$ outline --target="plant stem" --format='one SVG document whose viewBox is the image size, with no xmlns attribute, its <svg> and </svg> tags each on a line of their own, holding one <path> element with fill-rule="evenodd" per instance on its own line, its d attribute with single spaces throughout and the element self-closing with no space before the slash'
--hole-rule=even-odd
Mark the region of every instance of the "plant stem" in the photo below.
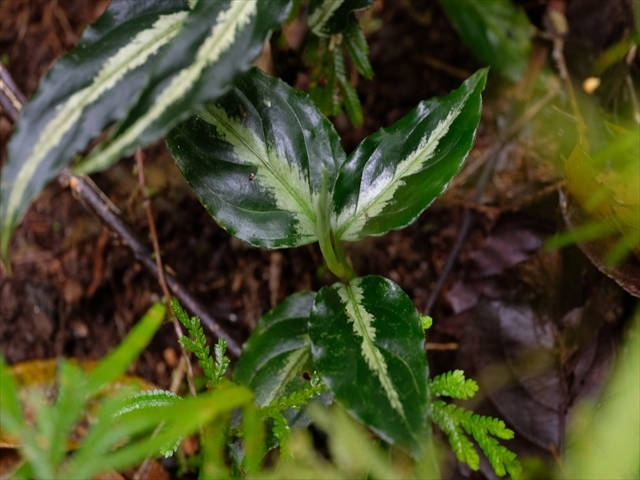
<svg viewBox="0 0 640 480">
<path fill-rule="evenodd" d="M 331 237 L 331 232 L 327 230 L 323 232 L 319 228 L 319 233 L 323 233 L 321 237 L 319 234 L 319 242 L 320 248 L 328 268 L 333 273 L 340 278 L 344 278 L 346 273 L 341 263 L 337 259 L 334 252 Z M 318 225 L 322 222 L 318 221 Z"/>
<path fill-rule="evenodd" d="M 316 214 L 316 228 L 319 245 L 324 258 L 330 271 L 341 279 L 351 280 L 357 276 L 349 265 L 346 259 L 339 240 L 336 242 L 332 235 L 329 218 L 330 213 L 328 200 L 327 173 L 323 172 L 322 183 L 318 205 L 318 210 Z"/>
<path fill-rule="evenodd" d="M 345 269 L 345 273 L 344 277 L 349 281 L 357 277 L 357 276 L 344 252 L 341 241 L 334 238 L 333 241 L 334 250 L 337 260 L 343 267 Z"/>
</svg>

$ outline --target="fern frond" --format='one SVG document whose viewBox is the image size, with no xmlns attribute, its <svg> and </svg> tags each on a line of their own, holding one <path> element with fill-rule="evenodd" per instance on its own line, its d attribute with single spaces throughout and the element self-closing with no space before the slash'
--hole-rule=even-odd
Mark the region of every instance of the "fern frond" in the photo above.
<svg viewBox="0 0 640 480">
<path fill-rule="evenodd" d="M 270 412 L 274 411 L 281 412 L 290 408 L 299 408 L 309 402 L 314 397 L 327 391 L 327 388 L 316 373 L 314 373 L 310 381 L 304 385 L 304 387 L 289 394 L 273 400 L 270 405 L 264 408 L 263 411 L 266 415 L 271 416 Z"/>
<path fill-rule="evenodd" d="M 363 31 L 359 23 L 355 18 L 351 18 L 343 35 L 343 42 L 347 51 L 358 71 L 362 76 L 370 80 L 373 78 L 373 70 L 368 58 L 369 54 L 369 48 Z"/>
<path fill-rule="evenodd" d="M 226 355 L 227 344 L 225 339 L 219 338 L 217 343 L 214 348 L 215 359 L 214 382 L 214 386 L 218 384 L 220 380 L 224 375 L 230 363 L 230 359 Z"/>
<path fill-rule="evenodd" d="M 516 454 L 512 452 L 505 447 L 499 444 L 498 440 L 488 435 L 488 431 L 476 425 L 473 424 L 469 425 L 463 425 L 466 431 L 472 435 L 490 462 L 497 475 L 502 476 L 506 475 L 508 470 L 513 478 L 518 478 L 521 472 L 522 467 L 516 458 Z"/>
<path fill-rule="evenodd" d="M 115 413 L 114 418 L 126 416 L 137 410 L 148 408 L 155 408 L 174 405 L 183 401 L 181 397 L 170 391 L 158 389 L 152 390 L 144 390 L 136 393 L 129 398 Z M 172 456 L 177 450 L 183 439 L 183 436 L 176 436 L 176 440 L 167 443 L 160 448 L 160 454 L 166 457 Z"/>
<path fill-rule="evenodd" d="M 288 446 L 291 434 L 291 430 L 285 417 L 281 412 L 276 412 L 271 415 L 274 422 L 273 430 L 273 434 L 276 438 L 280 447 L 282 456 L 288 456 Z"/>
<path fill-rule="evenodd" d="M 430 381 L 430 390 L 432 395 L 437 396 L 446 396 L 459 399 L 468 399 L 474 396 L 478 389 L 477 383 L 471 379 L 466 379 L 462 370 L 454 370 L 435 377 Z"/>
<path fill-rule="evenodd" d="M 479 457 L 472 444 L 465 434 L 471 435 L 478 444 L 491 464 L 497 475 L 502 476 L 508 473 L 514 478 L 518 478 L 522 469 L 520 462 L 516 459 L 516 454 L 499 444 L 498 440 L 490 435 L 503 439 L 512 439 L 515 433 L 506 427 L 503 421 L 499 419 L 475 414 L 471 411 L 453 404 L 447 404 L 441 400 L 431 402 L 431 416 L 433 420 L 448 436 L 451 447 L 459 461 L 466 463 L 474 470 L 479 470 Z"/>
<path fill-rule="evenodd" d="M 451 412 L 451 407 L 455 407 L 455 405 L 448 405 L 440 400 L 431 402 L 431 418 L 447 436 L 451 447 L 454 453 L 460 462 L 468 464 L 474 470 L 479 470 L 479 457 L 472 443 L 465 435 L 460 425 L 458 420 Z"/>
<path fill-rule="evenodd" d="M 314 397 L 327 391 L 327 388 L 316 373 L 314 371 L 312 378 L 304 387 L 289 394 L 273 400 L 270 404 L 262 409 L 263 415 L 274 419 L 274 427 L 273 432 L 280 446 L 286 453 L 288 442 L 290 435 L 290 428 L 285 417 L 283 416 L 282 412 L 290 408 L 300 408 L 307 403 Z"/>
<path fill-rule="evenodd" d="M 211 389 L 217 386 L 226 371 L 230 361 L 225 355 L 226 351 L 226 341 L 221 338 L 214 348 L 216 360 L 214 364 L 200 320 L 197 316 L 189 317 L 176 299 L 172 299 L 170 303 L 172 308 L 178 319 L 184 326 L 188 330 L 190 338 L 186 336 L 182 336 L 179 341 L 187 351 L 191 352 L 198 358 L 198 362 L 202 368 L 205 376 L 208 380 L 207 384 L 207 388 Z"/>
</svg>

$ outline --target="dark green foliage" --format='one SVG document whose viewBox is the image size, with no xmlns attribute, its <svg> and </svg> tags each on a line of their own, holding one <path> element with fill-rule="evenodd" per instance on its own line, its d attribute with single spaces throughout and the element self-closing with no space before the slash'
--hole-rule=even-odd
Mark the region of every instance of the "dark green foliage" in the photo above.
<svg viewBox="0 0 640 480">
<path fill-rule="evenodd" d="M 352 13 L 344 31 L 329 37 L 312 37 L 308 39 L 304 54 L 305 63 L 312 68 L 309 94 L 324 115 L 330 116 L 342 113 L 343 107 L 353 125 L 357 126 L 363 123 L 362 107 L 356 90 L 350 82 L 345 60 L 344 52 L 348 53 L 357 71 L 367 79 L 373 78 L 373 70 L 368 59 L 368 47 L 362 28 Z"/>
<path fill-rule="evenodd" d="M 363 31 L 359 23 L 355 18 L 351 18 L 344 33 L 343 41 L 344 45 L 356 68 L 361 75 L 369 80 L 373 78 L 373 70 L 369 60 L 369 48 Z"/>
<path fill-rule="evenodd" d="M 0 254 L 6 262 L 10 236 L 31 203 L 47 184 L 106 128 L 118 124 L 108 131 L 111 136 L 75 167 L 77 172 L 88 173 L 104 169 L 137 147 L 151 144 L 192 112 L 228 91 L 239 74 L 247 70 L 263 49 L 265 39 L 287 16 L 290 5 L 289 0 L 259 0 L 255 2 L 233 2 L 229 0 L 189 2 L 185 0 L 151 1 L 113 0 L 98 21 L 86 30 L 75 49 L 58 60 L 41 82 L 38 91 L 22 110 L 20 120 L 8 148 L 8 157 L 2 168 L 2 182 L 0 186 Z"/>
<path fill-rule="evenodd" d="M 36 149 L 25 120 L 10 148 L 6 172 L 13 181 L 1 187 L 13 199 L 0 205 L 0 223 L 11 232 L 34 194 L 105 126 L 115 124 L 111 137 L 76 168 L 82 174 L 100 169 L 167 132 L 166 142 L 184 176 L 208 211 L 232 235 L 261 248 L 297 247 L 318 241 L 328 267 L 341 281 L 318 291 L 293 295 L 262 318 L 237 363 L 235 381 L 252 389 L 221 381 L 229 365 L 225 340 L 218 341 L 212 356 L 199 318 L 188 316 L 175 299 L 170 304 L 189 334 L 178 341 L 197 358 L 211 391 L 186 399 L 157 390 L 124 400 L 104 402 L 101 420 L 72 459 L 77 470 L 57 467 L 67 457 L 62 442 L 45 452 L 21 418 L 13 385 L 2 391 L 4 425 L 33 450 L 25 453 L 30 477 L 54 478 L 61 471 L 84 479 L 107 468 L 131 465 L 148 455 L 174 450 L 181 438 L 199 430 L 203 447 L 202 477 L 229 477 L 229 452 L 234 474 L 260 472 L 264 451 L 276 445 L 265 436 L 264 420 L 270 420 L 281 451 L 288 452 L 292 427 L 310 421 L 301 407 L 328 390 L 346 411 L 385 441 L 406 449 L 417 459 L 430 441 L 429 415 L 445 431 L 458 458 L 477 471 L 480 461 L 472 440 L 480 446 L 498 474 L 518 476 L 520 467 L 515 455 L 497 442 L 514 436 L 504 423 L 431 398 L 428 394 L 464 399 L 474 396 L 478 385 L 459 370 L 428 380 L 424 333 L 433 320 L 420 316 L 410 298 L 398 285 L 381 276 L 358 277 L 342 249 L 342 241 L 354 241 L 408 226 L 439 196 L 462 166 L 475 140 L 487 70 L 478 71 L 447 97 L 423 101 L 403 119 L 365 139 L 348 158 L 333 126 L 325 116 L 345 112 L 355 126 L 364 122 L 353 75 L 373 76 L 366 39 L 353 11 L 370 6 L 373 0 L 311 0 L 308 4 L 308 23 L 313 34 L 307 42 L 303 59 L 312 67 L 309 96 L 254 68 L 242 75 L 262 49 L 266 36 L 286 18 L 292 4 L 287 0 L 177 2 L 170 10 L 151 8 L 149 18 L 138 18 L 135 1 L 114 0 L 104 18 L 109 19 L 115 10 L 132 16 L 132 30 L 161 40 L 146 56 L 128 51 L 139 44 L 129 36 L 116 35 L 113 51 L 78 60 L 100 71 L 121 51 L 126 61 L 98 83 L 68 85 L 66 99 L 82 94 L 84 102 L 52 103 L 36 133 L 47 141 Z M 146 342 L 126 341 L 86 377 L 79 368 L 63 363 L 57 409 L 43 409 L 36 426 L 39 432 L 58 431 L 57 439 L 67 438 L 84 402 L 125 369 Z M 356 459 L 345 471 L 369 472 L 378 478 L 394 476 L 379 454 L 371 451 L 366 461 Z M 348 427 L 339 412 L 337 425 L 327 416 L 324 423 L 359 441 L 359 450 L 365 451 L 369 438 Z M 73 68 L 63 62 L 52 71 L 84 81 L 93 78 L 92 69 Z M 152 319 L 141 322 L 147 340 L 163 318 L 156 310 Z M 338 464 L 351 454 L 349 442 L 331 451 Z M 90 124 L 97 131 L 82 131 L 75 141 L 63 141 L 64 134 Z M 7 253 L 9 233 L 0 235 L 0 253 Z M 61 107 L 80 110 L 77 117 L 55 113 Z M 116 447 L 136 436 L 142 440 L 128 449 Z M 96 44 L 112 37 L 93 33 Z M 242 408 L 242 426 L 233 416 Z M 0 380 L 8 377 L 0 360 Z M 308 383 L 300 373 L 314 371 Z M 87 115 L 96 115 L 96 122 L 86 122 Z M 143 72 L 134 85 L 128 80 Z M 197 115 L 186 116 L 204 105 Z M 293 12 L 302 2 L 294 1 Z"/>
<path fill-rule="evenodd" d="M 523 9 L 514 5 L 511 0 L 471 1 L 447 0 L 440 0 L 441 6 L 467 46 L 480 60 L 514 82 L 519 81 L 527 65 L 534 28 L 530 23 Z"/>
</svg>

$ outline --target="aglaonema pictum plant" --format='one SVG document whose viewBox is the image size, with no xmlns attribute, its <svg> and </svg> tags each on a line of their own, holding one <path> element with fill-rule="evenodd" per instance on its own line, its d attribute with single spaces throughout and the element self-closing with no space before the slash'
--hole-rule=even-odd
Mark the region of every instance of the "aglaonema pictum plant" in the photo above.
<svg viewBox="0 0 640 480">
<path fill-rule="evenodd" d="M 69 165 L 75 173 L 86 174 L 104 170 L 125 156 L 156 141 L 178 123 L 228 91 L 239 75 L 247 70 L 262 51 L 273 30 L 279 28 L 290 12 L 299 10 L 300 0 L 111 0 L 105 13 L 84 32 L 75 48 L 56 62 L 42 80 L 37 91 L 21 111 L 19 122 L 7 150 L 7 160 L 2 167 L 0 187 L 0 257 L 9 269 L 8 255 L 11 236 L 31 203 L 48 183 Z M 314 0 L 310 6 L 310 28 L 324 38 L 344 38 L 344 46 L 363 75 L 371 77 L 371 68 L 366 57 L 367 45 L 352 11 L 371 5 L 372 0 Z M 335 79 L 324 91 L 330 92 L 316 97 L 335 99 L 325 107 L 330 114 L 340 111 L 339 91 L 354 123 L 362 116 L 355 91 L 346 80 L 344 62 L 335 50 L 326 72 L 315 72 Z M 81 155 L 104 130 L 107 139 L 87 154 Z"/>
<path fill-rule="evenodd" d="M 515 460 L 491 435 L 507 439 L 512 433 L 501 423 L 430 399 L 434 396 L 469 396 L 469 388 L 451 389 L 451 380 L 429 382 L 422 319 L 401 287 L 381 276 L 358 276 L 345 254 L 342 244 L 408 226 L 444 189 L 463 164 L 472 145 L 479 120 L 486 70 L 477 72 L 447 97 L 426 101 L 394 125 L 370 136 L 347 157 L 336 132 L 311 99 L 276 79 L 249 68 L 274 28 L 278 28 L 292 9 L 288 0 L 165 0 L 149 1 L 112 0 L 105 14 L 83 34 L 77 47 L 53 66 L 23 111 L 10 144 L 0 186 L 0 255 L 6 261 L 11 234 L 36 195 L 70 162 L 75 173 L 90 173 L 106 168 L 122 157 L 166 134 L 166 141 L 182 173 L 212 216 L 230 233 L 252 245 L 264 248 L 290 248 L 318 241 L 327 266 L 339 280 L 317 292 L 297 293 L 263 317 L 248 342 L 233 374 L 236 381 L 251 387 L 265 416 L 274 420 L 274 435 L 282 446 L 289 425 L 301 419 L 290 411 L 325 388 L 355 417 L 385 440 L 418 455 L 429 433 L 429 416 L 446 432 L 458 457 L 478 469 L 478 459 L 466 434 L 475 437 L 498 473 L 515 472 Z M 356 92 L 346 84 L 342 48 L 346 49 L 361 74 L 371 76 L 364 39 L 352 12 L 371 4 L 371 0 L 314 0 L 309 3 L 309 23 L 332 66 L 327 72 L 337 80 L 315 98 L 341 93 L 347 111 L 354 120 L 358 109 Z M 214 365 L 199 329 L 184 346 L 198 355 L 212 388 L 218 384 L 226 367 L 221 349 Z M 132 402 L 145 407 L 161 396 L 168 407 L 177 405 L 175 397 L 155 392 Z M 107 140 L 83 158 L 75 158 L 106 128 Z M 298 375 L 302 371 L 317 372 L 322 381 L 309 389 Z"/>
<path fill-rule="evenodd" d="M 385 440 L 418 455 L 430 433 L 429 413 L 450 437 L 459 458 L 468 462 L 471 443 L 461 432 L 488 439 L 482 446 L 499 473 L 518 471 L 516 458 L 488 434 L 508 439 L 513 434 L 501 422 L 431 402 L 422 318 L 406 293 L 390 279 L 375 275 L 359 277 L 343 251 L 342 242 L 351 242 L 408 226 L 442 192 L 461 167 L 473 143 L 481 111 L 481 95 L 488 71 L 478 71 L 447 97 L 425 101 L 395 124 L 368 137 L 347 157 L 335 130 L 306 94 L 296 91 L 283 82 L 254 69 L 242 76 L 230 92 L 175 128 L 166 137 L 166 142 L 181 172 L 209 213 L 230 233 L 252 245 L 264 248 L 287 248 L 318 242 L 328 268 L 338 277 L 338 281 L 315 292 L 296 293 L 262 318 L 246 345 L 233 374 L 236 381 L 254 389 L 257 402 L 264 407 L 291 390 L 303 370 L 317 371 L 328 389 L 353 417 L 365 424 Z M 469 462 L 477 469 L 477 457 Z"/>
</svg>

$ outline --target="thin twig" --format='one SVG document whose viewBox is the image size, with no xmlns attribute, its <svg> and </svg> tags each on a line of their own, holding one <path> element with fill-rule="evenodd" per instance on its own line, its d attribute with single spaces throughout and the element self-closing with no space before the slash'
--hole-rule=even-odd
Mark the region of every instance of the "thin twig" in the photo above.
<svg viewBox="0 0 640 480">
<path fill-rule="evenodd" d="M 20 111 L 26 100 L 26 98 L 15 84 L 8 70 L 0 62 L 0 106 L 14 123 L 17 121 Z"/>
<path fill-rule="evenodd" d="M 58 177 L 63 186 L 68 186 L 84 205 L 88 207 L 114 232 L 128 245 L 137 261 L 157 280 L 159 279 L 159 271 L 149 251 L 138 239 L 136 235 L 126 223 L 121 219 L 118 209 L 94 183 L 90 178 L 72 174 L 70 170 L 65 168 Z M 229 352 L 238 357 L 241 351 L 237 342 L 217 323 L 194 297 L 169 273 L 165 271 L 165 281 L 168 288 L 179 300 L 183 307 L 199 317 L 202 322 L 213 334 L 226 340 Z"/>
<path fill-rule="evenodd" d="M 88 177 L 75 175 L 66 167 L 58 176 L 59 181 L 64 187 L 69 187 L 77 198 L 87 207 L 98 216 L 109 229 L 114 232 L 128 245 L 137 261 L 155 278 L 159 279 L 160 272 L 156 264 L 151 258 L 150 252 L 137 238 L 133 231 L 121 218 L 118 210 L 103 192 Z M 226 340 L 228 353 L 237 358 L 241 352 L 241 347 L 188 291 L 172 274 L 165 273 L 165 282 L 168 288 L 180 302 L 184 308 L 199 317 L 201 321 L 215 336 Z M 25 101 L 25 97 L 15 84 L 8 71 L 0 62 L 0 107 L 13 122 L 17 122 L 21 108 Z"/>
<path fill-rule="evenodd" d="M 161 288 L 165 297 L 167 304 L 172 296 L 167 285 L 165 276 L 165 272 L 162 261 L 160 249 L 155 222 L 151 208 L 151 202 L 147 194 L 146 187 L 146 182 L 144 172 L 144 157 L 141 147 L 136 150 L 135 158 L 138 170 L 139 185 L 144 199 L 143 204 L 146 212 L 149 228 L 149 234 L 152 242 L 157 270 L 159 274 L 158 279 Z M 185 363 L 187 370 L 187 382 L 190 392 L 194 397 L 197 393 L 193 381 L 193 369 L 187 352 L 180 341 L 184 334 L 180 324 L 176 316 L 172 311 L 168 304 L 170 315 L 174 328 L 183 358 L 187 361 Z"/>
</svg>

